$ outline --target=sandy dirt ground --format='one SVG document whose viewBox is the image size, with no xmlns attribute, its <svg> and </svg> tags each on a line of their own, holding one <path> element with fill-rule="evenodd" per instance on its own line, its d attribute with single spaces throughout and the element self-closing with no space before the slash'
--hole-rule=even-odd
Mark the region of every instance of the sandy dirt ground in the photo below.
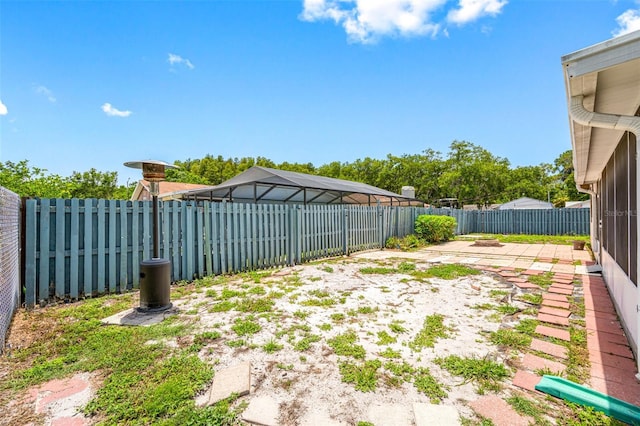
<svg viewBox="0 0 640 426">
<path fill-rule="evenodd" d="M 367 360 L 379 359 L 383 364 L 389 360 L 380 354 L 390 349 L 399 353 L 400 357 L 391 361 L 427 368 L 448 393 L 441 403 L 456 406 L 461 416 L 473 418 L 473 412 L 466 404 L 478 398 L 476 386 L 451 375 L 434 363 L 434 359 L 454 354 L 464 357 L 488 358 L 512 366 L 519 362 L 488 341 L 489 333 L 527 316 L 497 314 L 495 310 L 477 309 L 477 305 L 509 303 L 524 310 L 528 305 L 511 299 L 519 290 L 498 276 L 487 272 L 450 280 L 437 278 L 417 279 L 408 273 L 376 274 L 364 273 L 362 268 L 373 267 L 397 268 L 403 261 L 413 263 L 417 271 L 429 269 L 434 263 L 396 258 L 378 260 L 340 258 L 280 270 L 267 277 L 260 278 L 243 276 L 217 281 L 173 302 L 182 318 L 195 324 L 195 330 L 186 340 L 192 339 L 195 334 L 217 330 L 222 336 L 200 350 L 199 356 L 217 371 L 247 361 L 251 363 L 251 394 L 240 399 L 246 401 L 266 395 L 278 403 L 280 424 L 310 424 L 319 413 L 328 414 L 337 424 L 356 424 L 360 421 L 375 421 L 371 418 L 377 405 L 391 403 L 405 407 L 408 415 L 414 402 L 429 402 L 430 398 L 418 391 L 410 381 L 394 385 L 379 377 L 375 390 L 368 392 L 357 391 L 352 383 L 344 383 L 338 367 L 341 362 L 362 362 L 336 354 L 327 342 L 336 336 L 352 330 L 357 336 L 357 343 L 364 347 Z M 435 314 L 443 315 L 448 337 L 438 339 L 433 348 L 412 349 L 409 344 L 422 328 L 426 317 Z M 271 312 L 251 313 L 234 311 L 212 312 L 215 306 L 226 301 L 237 302 L 244 298 L 256 298 L 270 296 L 276 301 Z M 261 331 L 240 337 L 232 328 L 238 318 L 252 320 L 260 325 Z M 28 415 L 29 397 L 25 401 L 9 405 L 16 410 L 24 410 L 24 419 L 47 423 L 44 415 Z M 13 334 L 13 339 L 29 339 L 29 327 L 24 324 L 23 330 Z M 270 341 L 282 348 L 269 354 L 262 347 Z M 378 332 L 385 332 L 396 341 L 381 344 Z M 311 341 L 306 351 L 295 347 L 305 336 Z M 506 380 L 500 396 L 508 396 L 512 390 Z M 243 294 L 223 299 L 222 294 L 237 291 Z M 185 335 L 180 342 L 165 342 L 172 346 L 185 346 Z M 392 324 L 399 325 L 402 332 L 392 330 Z M 314 301 L 322 301 L 323 306 L 312 306 Z M 408 416 L 406 424 L 412 424 L 412 418 Z"/>
</svg>

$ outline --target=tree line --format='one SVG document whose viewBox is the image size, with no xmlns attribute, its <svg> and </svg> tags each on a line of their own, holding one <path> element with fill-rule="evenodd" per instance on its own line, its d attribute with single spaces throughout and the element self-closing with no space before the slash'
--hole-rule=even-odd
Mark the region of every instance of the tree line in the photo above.
<svg viewBox="0 0 640 426">
<path fill-rule="evenodd" d="M 404 185 L 414 186 L 417 198 L 433 204 L 444 198 L 457 198 L 459 205 L 470 204 L 482 206 L 505 202 L 524 196 L 541 200 L 549 200 L 561 208 L 565 201 L 585 200 L 589 195 L 580 193 L 575 188 L 571 150 L 563 152 L 551 163 L 543 163 L 539 165 L 511 167 L 508 159 L 496 156 L 482 147 L 466 141 L 453 141 L 445 155 L 429 148 L 418 154 L 388 155 L 383 159 L 364 158 L 349 162 L 334 161 L 317 167 L 311 163 L 276 163 L 265 157 L 224 158 L 220 156 L 207 155 L 200 159 L 190 159 L 173 161 L 180 169 L 167 169 L 167 181 L 217 185 L 254 166 L 260 166 L 360 182 L 398 193 Z M 131 195 L 136 184 L 118 185 L 116 172 L 101 172 L 94 169 L 84 172 L 73 172 L 69 178 L 47 173 L 46 169 L 30 167 L 26 159 L 17 163 L 10 162 L 0 163 L 0 185 L 23 196 L 47 198 L 91 198 L 128 199 Z"/>
<path fill-rule="evenodd" d="M 383 159 L 364 158 L 349 162 L 334 161 L 317 167 L 310 163 L 284 163 L 277 164 L 265 157 L 224 158 L 220 156 L 207 155 L 200 159 L 190 159 L 174 162 L 180 169 L 168 170 L 168 180 L 184 182 L 217 185 L 254 166 L 260 166 L 360 182 L 398 193 L 404 185 L 414 186 L 417 198 L 433 204 L 444 198 L 456 198 L 460 205 L 471 204 L 482 206 L 505 202 L 522 197 L 549 200 L 559 207 L 563 207 L 565 201 L 587 200 L 589 195 L 578 192 L 575 186 L 571 149 L 563 152 L 551 163 L 543 163 L 539 165 L 511 167 L 508 159 L 496 156 L 482 147 L 466 141 L 453 141 L 444 157 L 439 151 L 428 149 L 419 154 L 388 155 Z"/>
</svg>

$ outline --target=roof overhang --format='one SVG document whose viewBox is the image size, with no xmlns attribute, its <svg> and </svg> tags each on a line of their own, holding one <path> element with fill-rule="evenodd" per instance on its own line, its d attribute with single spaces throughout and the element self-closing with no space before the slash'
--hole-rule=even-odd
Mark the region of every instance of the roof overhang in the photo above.
<svg viewBox="0 0 640 426">
<path fill-rule="evenodd" d="M 562 57 L 564 72 L 567 103 L 570 107 L 572 98 L 583 96 L 583 105 L 586 110 L 600 113 L 630 116 L 637 115 L 640 104 L 640 30 L 575 52 Z M 610 129 L 577 123 L 570 116 L 569 120 L 572 143 L 575 182 L 579 189 L 597 181 L 625 130 Z"/>
</svg>

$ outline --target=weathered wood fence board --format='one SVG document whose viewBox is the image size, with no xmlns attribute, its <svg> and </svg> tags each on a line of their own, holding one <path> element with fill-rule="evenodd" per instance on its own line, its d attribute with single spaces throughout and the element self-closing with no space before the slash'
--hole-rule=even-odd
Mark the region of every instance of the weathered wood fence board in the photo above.
<svg viewBox="0 0 640 426">
<path fill-rule="evenodd" d="M 368 249 L 382 248 L 389 237 L 413 234 L 415 218 L 421 214 L 442 214 L 456 217 L 458 234 L 478 232 L 500 233 L 571 234 L 589 234 L 589 209 L 568 209 L 512 211 L 468 211 L 409 207 L 298 205 L 175 202 L 162 203 L 159 210 L 161 219 L 159 252 L 161 257 L 171 260 L 173 281 L 190 280 L 196 277 L 296 264 Z M 152 210 L 150 202 L 85 199 L 34 199 L 25 201 L 24 221 L 25 225 L 24 301 L 29 305 L 55 298 L 75 298 L 109 292 L 119 292 L 139 287 L 140 261 L 151 258 L 152 249 Z"/>
</svg>

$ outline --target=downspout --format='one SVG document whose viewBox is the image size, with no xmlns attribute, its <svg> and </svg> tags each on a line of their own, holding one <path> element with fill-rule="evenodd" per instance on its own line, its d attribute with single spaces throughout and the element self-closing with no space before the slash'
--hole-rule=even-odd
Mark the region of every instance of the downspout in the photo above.
<svg viewBox="0 0 640 426">
<path fill-rule="evenodd" d="M 640 137 L 640 117 L 592 112 L 586 110 L 583 105 L 583 96 L 572 96 L 569 110 L 572 119 L 578 123 L 587 126 L 610 129 L 628 131 L 634 133 L 636 137 Z"/>
<path fill-rule="evenodd" d="M 640 117 L 636 116 L 632 116 L 591 112 L 587 111 L 583 105 L 583 96 L 572 96 L 570 106 L 570 115 L 573 120 L 578 123 L 587 126 L 626 131 L 633 133 L 638 138 L 640 138 Z M 636 144 L 636 167 L 640 166 L 640 159 L 638 152 L 640 145 Z M 640 173 L 637 173 L 636 182 L 636 189 L 640 184 Z M 640 367 L 640 359 L 636 353 L 638 369 Z M 640 227 L 638 227 L 638 237 L 640 240 Z M 640 286 L 637 291 L 639 292 L 638 298 L 640 302 Z M 640 372 L 635 377 L 640 381 Z M 640 344 L 639 339 L 635 343 Z M 637 304 L 636 309 L 640 309 Z"/>
</svg>

